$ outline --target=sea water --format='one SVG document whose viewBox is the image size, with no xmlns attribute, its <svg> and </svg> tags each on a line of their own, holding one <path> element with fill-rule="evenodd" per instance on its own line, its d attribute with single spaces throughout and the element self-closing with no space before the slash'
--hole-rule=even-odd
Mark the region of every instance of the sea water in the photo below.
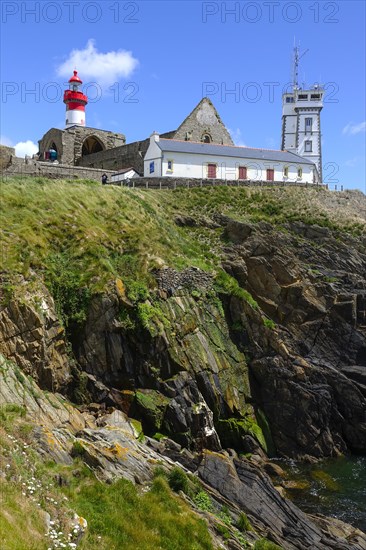
<svg viewBox="0 0 366 550">
<path fill-rule="evenodd" d="M 292 461 L 285 461 L 284 468 L 287 472 L 288 478 L 298 483 L 298 488 L 289 489 L 288 493 L 295 504 L 305 512 L 313 514 L 319 513 L 327 516 L 334 517 L 352 525 L 366 532 L 366 457 L 353 456 L 327 460 L 319 463 L 309 465 Z"/>
</svg>

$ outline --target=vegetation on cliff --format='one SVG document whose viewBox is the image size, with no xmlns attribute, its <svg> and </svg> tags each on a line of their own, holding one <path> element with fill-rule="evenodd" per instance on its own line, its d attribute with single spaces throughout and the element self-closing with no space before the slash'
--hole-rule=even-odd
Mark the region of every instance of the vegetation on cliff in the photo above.
<svg viewBox="0 0 366 550">
<path fill-rule="evenodd" d="M 118 545 L 148 545 L 184 548 L 183 531 L 200 548 L 212 547 L 205 526 L 172 494 L 169 485 L 186 493 L 186 500 L 209 518 L 211 530 L 225 542 L 233 537 L 242 547 L 271 545 L 259 537 L 268 531 L 273 541 L 292 544 L 300 535 L 303 547 L 349 548 L 330 532 L 326 535 L 280 496 L 258 466 L 273 455 L 317 458 L 366 449 L 364 369 L 366 363 L 365 198 L 360 192 L 331 193 L 322 189 L 218 187 L 153 191 L 99 185 L 95 182 L 52 181 L 37 179 L 3 181 L 1 209 L 2 269 L 0 280 L 0 352 L 19 366 L 2 369 L 0 421 L 3 425 L 5 482 L 20 481 L 23 455 L 13 458 L 7 439 L 18 416 L 21 427 L 24 415 L 40 414 L 39 427 L 31 426 L 32 441 L 51 461 L 43 464 L 45 478 L 55 476 L 58 499 L 64 494 L 76 512 L 87 515 L 91 526 L 81 544 L 89 548 Z M 153 477 L 152 466 L 167 456 L 198 474 L 207 486 L 216 488 L 218 499 L 201 486 L 193 488 L 184 473 Z M 16 492 L 5 491 L 6 507 L 19 514 L 21 485 Z M 31 498 L 27 504 L 37 533 L 42 521 Z M 113 483 L 102 485 L 82 463 Z M 128 519 L 134 514 L 143 527 L 136 532 Z M 103 533 L 104 512 L 114 520 Z M 141 495 L 126 479 L 146 487 Z M 173 533 L 169 530 L 179 517 L 183 522 Z M 292 524 L 295 516 L 302 526 L 300 534 Z M 126 512 L 117 518 L 113 502 Z M 62 391 L 75 405 L 53 392 Z M 160 522 L 146 508 L 156 509 Z M 254 480 L 256 490 L 250 490 L 248 480 Z M 5 515 L 0 519 L 6 527 L 10 519 Z"/>
</svg>

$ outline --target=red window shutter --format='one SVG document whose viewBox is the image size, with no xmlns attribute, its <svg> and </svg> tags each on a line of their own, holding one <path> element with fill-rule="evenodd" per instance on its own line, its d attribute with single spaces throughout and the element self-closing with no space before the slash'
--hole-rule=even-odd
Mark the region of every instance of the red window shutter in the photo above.
<svg viewBox="0 0 366 550">
<path fill-rule="evenodd" d="M 208 164 L 208 178 L 216 178 L 216 164 Z"/>
<path fill-rule="evenodd" d="M 239 166 L 239 180 L 246 180 L 247 178 L 247 167 L 241 166 Z"/>
<path fill-rule="evenodd" d="M 267 181 L 274 181 L 274 169 L 267 169 Z"/>
</svg>

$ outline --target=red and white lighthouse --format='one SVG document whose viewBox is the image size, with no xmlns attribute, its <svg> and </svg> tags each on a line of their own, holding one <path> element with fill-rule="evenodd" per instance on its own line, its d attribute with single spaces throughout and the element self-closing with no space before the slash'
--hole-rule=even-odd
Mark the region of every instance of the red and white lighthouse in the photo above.
<svg viewBox="0 0 366 550">
<path fill-rule="evenodd" d="M 76 70 L 74 70 L 73 75 L 69 81 L 69 89 L 64 91 L 64 98 L 63 100 L 66 105 L 66 128 L 76 125 L 81 126 L 85 126 L 85 106 L 88 102 L 87 96 L 80 91 L 79 88 L 81 86 L 82 82 L 78 76 Z"/>
</svg>

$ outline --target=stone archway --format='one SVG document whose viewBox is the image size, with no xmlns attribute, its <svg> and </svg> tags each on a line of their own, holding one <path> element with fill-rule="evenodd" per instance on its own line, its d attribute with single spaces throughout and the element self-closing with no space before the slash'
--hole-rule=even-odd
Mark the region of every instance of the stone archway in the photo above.
<svg viewBox="0 0 366 550">
<path fill-rule="evenodd" d="M 96 136 L 92 135 L 86 138 L 83 143 L 82 148 L 82 157 L 95 153 L 99 152 L 104 150 L 105 148 L 103 144 Z"/>
</svg>

